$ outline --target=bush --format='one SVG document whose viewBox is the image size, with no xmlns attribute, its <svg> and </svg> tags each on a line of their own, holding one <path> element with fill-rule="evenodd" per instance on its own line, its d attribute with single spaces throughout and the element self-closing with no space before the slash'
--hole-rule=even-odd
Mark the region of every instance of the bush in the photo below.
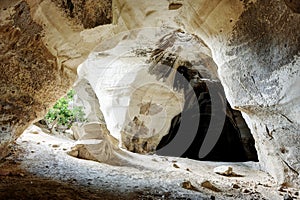
<svg viewBox="0 0 300 200">
<path fill-rule="evenodd" d="M 63 97 L 57 101 L 55 105 L 49 111 L 46 115 L 45 118 L 46 123 L 47 122 L 48 126 L 51 125 L 51 130 L 56 126 L 58 125 L 63 126 L 67 128 L 70 128 L 74 122 L 85 122 L 86 120 L 85 115 L 83 111 L 83 107 L 81 106 L 72 106 L 73 100 L 73 99 L 75 92 L 74 90 L 70 90 L 65 97 Z"/>
</svg>

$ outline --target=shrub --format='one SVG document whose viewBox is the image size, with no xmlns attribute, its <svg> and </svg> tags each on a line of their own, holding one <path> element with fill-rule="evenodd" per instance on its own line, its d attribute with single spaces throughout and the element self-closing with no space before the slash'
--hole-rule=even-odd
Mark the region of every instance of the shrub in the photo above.
<svg viewBox="0 0 300 200">
<path fill-rule="evenodd" d="M 74 122 L 85 122 L 86 120 L 85 115 L 83 111 L 83 107 L 81 106 L 72 106 L 74 96 L 75 92 L 74 90 L 70 90 L 65 97 L 63 97 L 57 101 L 55 105 L 49 111 L 46 115 L 45 118 L 47 124 L 51 126 L 51 130 L 56 126 L 58 125 L 63 126 L 67 128 L 70 128 Z"/>
</svg>

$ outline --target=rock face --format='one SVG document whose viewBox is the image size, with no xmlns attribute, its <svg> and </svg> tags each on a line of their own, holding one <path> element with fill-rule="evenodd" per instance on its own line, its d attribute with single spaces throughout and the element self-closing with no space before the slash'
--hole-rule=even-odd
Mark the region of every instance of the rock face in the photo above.
<svg viewBox="0 0 300 200">
<path fill-rule="evenodd" d="M 73 129 L 74 135 L 78 135 L 78 140 L 76 145 L 67 153 L 70 155 L 76 157 L 105 163 L 113 165 L 121 165 L 126 163 L 126 159 L 127 154 L 118 148 L 118 141 L 110 135 L 107 129 L 105 124 L 101 124 L 94 122 L 83 125 L 84 126 Z"/>
<path fill-rule="evenodd" d="M 77 12 L 79 16 L 70 17 L 65 14 L 68 8 L 63 8 L 51 1 L 14 1 L 3 0 L 0 6 L 0 31 L 1 29 L 0 37 L 1 41 L 0 50 L 1 71 L 0 78 L 0 158 L 8 154 L 8 145 L 21 135 L 22 132 L 33 122 L 38 120 L 44 116 L 46 112 L 72 85 L 76 79 L 76 68 L 85 58 L 90 52 L 94 45 L 81 38 L 80 32 L 84 30 L 83 26 L 88 27 L 93 27 L 101 24 L 105 24 L 111 22 L 111 1 L 103 1 L 92 8 L 91 1 L 87 1 L 83 11 Z M 74 10 L 79 9 L 75 1 Z M 83 21 L 79 24 L 76 22 L 77 18 Z M 97 21 L 88 20 L 92 18 Z M 85 14 L 89 11 L 90 15 Z M 104 14 L 107 18 L 103 18 Z"/>
<path fill-rule="evenodd" d="M 182 29 L 186 33 L 202 39 L 205 44 L 217 66 L 217 74 L 220 79 L 231 107 L 241 111 L 254 137 L 259 159 L 262 169 L 270 173 L 280 183 L 299 185 L 300 161 L 299 136 L 300 124 L 299 79 L 300 75 L 299 38 L 300 26 L 299 3 L 292 1 L 275 0 L 270 2 L 266 0 L 253 1 L 225 0 L 207 1 L 209 0 L 166 1 L 156 0 L 137 3 L 133 0 L 100 1 L 86 1 L 82 5 L 76 0 L 59 1 L 40 0 L 13 1 L 3 0 L 1 4 L 0 38 L 2 42 L 0 46 L 1 56 L 0 117 L 1 129 L 0 158 L 7 154 L 7 147 L 29 124 L 43 115 L 46 111 L 71 85 L 75 80 L 76 68 L 90 54 L 87 62 L 79 70 L 80 77 L 91 83 L 91 87 L 97 96 L 109 131 L 130 149 L 139 152 L 151 150 L 168 130 L 173 117 L 181 112 L 184 101 L 182 90 L 174 90 L 173 86 L 176 70 L 170 72 L 162 68 L 162 72 L 170 75 L 165 79 L 157 79 L 157 74 L 149 74 L 147 66 L 156 61 L 146 62 L 155 48 L 155 44 L 161 37 L 170 33 L 166 27 L 171 27 L 175 30 Z M 197 48 L 190 54 L 179 53 L 181 59 L 175 61 L 194 61 L 196 53 L 200 43 L 192 43 L 191 47 Z M 127 32 L 121 32 L 146 27 L 161 27 L 153 34 L 152 29 Z M 162 61 L 167 62 L 174 60 L 172 53 L 158 58 Z M 160 45 L 162 49 L 172 43 L 174 38 L 167 36 L 167 42 Z M 136 140 L 134 134 L 146 133 L 143 140 Z M 169 101 L 162 101 L 158 94 L 167 97 L 172 97 Z M 153 92 L 157 98 L 152 100 Z M 97 67 L 96 60 L 102 65 Z M 141 80 L 148 84 L 141 85 Z M 105 40 L 109 42 L 98 45 Z M 119 136 L 121 131 L 125 137 Z M 175 46 L 174 50 L 181 51 Z"/>
<path fill-rule="evenodd" d="M 80 100 L 88 115 L 88 121 L 105 121 L 111 134 L 120 141 L 120 145 L 130 151 L 140 153 L 151 153 L 155 152 L 161 155 L 176 156 L 181 156 L 195 159 L 223 161 L 236 161 L 257 160 L 256 152 L 254 146 L 254 141 L 247 126 L 238 111 L 234 111 L 228 106 L 221 83 L 217 77 L 217 67 L 210 56 L 210 51 L 204 43 L 197 37 L 179 30 L 165 29 L 149 29 L 125 32 L 99 45 L 89 57 L 79 68 L 79 80 L 75 87 Z M 97 119 L 100 113 L 98 109 L 100 104 L 104 119 Z M 113 42 L 118 42 L 117 46 Z"/>
<path fill-rule="evenodd" d="M 0 59 L 1 64 L 0 67 L 1 72 L 0 77 L 0 135 L 1 139 L 0 144 L 0 158 L 7 154 L 7 150 L 8 144 L 15 140 L 24 130 L 28 124 L 41 117 L 45 114 L 47 108 L 49 108 L 57 99 L 70 85 L 70 78 L 74 78 L 60 70 L 55 56 L 51 54 L 42 41 L 43 28 L 32 20 L 28 4 L 22 1 L 12 9 L 1 10 L 1 19 L 6 19 L 1 22 L 0 28 L 1 32 L 0 37 L 1 42 L 0 51 L 1 52 Z"/>
<path fill-rule="evenodd" d="M 172 85 L 173 81 L 171 76 L 169 83 L 157 80 L 156 77 L 148 73 L 149 64 L 146 62 L 151 52 L 151 46 L 156 40 L 152 36 L 159 33 L 158 29 L 148 30 L 136 31 L 124 33 L 117 37 L 113 38 L 114 42 L 125 37 L 129 38 L 123 42 L 121 40 L 117 46 L 111 46 L 113 40 L 104 43 L 99 46 L 79 68 L 79 78 L 88 80 L 88 81 L 98 97 L 100 104 L 108 129 L 112 135 L 120 141 L 120 145 L 125 147 L 131 151 L 140 153 L 154 151 L 161 138 L 166 134 L 170 126 L 171 119 L 180 112 L 183 102 L 182 92 L 173 90 Z M 145 38 L 148 34 L 152 37 Z"/>
<path fill-rule="evenodd" d="M 226 95 L 232 107 L 241 110 L 254 136 L 262 169 L 269 172 L 276 178 L 279 183 L 287 183 L 297 185 L 299 181 L 299 129 L 299 67 L 299 59 L 297 55 L 299 51 L 299 15 L 295 13 L 295 8 L 280 0 L 271 2 L 265 1 L 250 2 L 246 1 L 217 1 L 213 2 L 203 1 L 188 1 L 177 7 L 178 15 L 170 14 L 169 21 L 170 26 L 176 24 L 188 31 L 197 34 L 208 46 L 212 51 L 212 56 L 218 66 L 218 74 L 224 87 Z M 147 5 L 143 4 L 135 8 L 135 13 L 141 13 L 133 20 L 135 24 L 130 23 L 127 19 L 129 14 L 125 12 L 118 13 L 119 19 L 131 28 L 140 27 L 144 24 L 152 25 L 156 18 L 146 14 L 151 7 L 159 14 L 158 1 L 156 5 Z M 132 2 L 128 1 L 124 6 L 129 8 Z M 162 21 L 165 15 L 161 14 Z M 224 13 L 221 18 L 220 13 Z"/>
<path fill-rule="evenodd" d="M 112 1 L 110 0 L 89 0 L 85 1 L 73 0 L 52 0 L 57 6 L 63 9 L 68 16 L 70 18 L 78 23 L 83 25 L 84 28 L 93 28 L 100 25 L 106 24 L 110 24 L 112 21 Z"/>
<path fill-rule="evenodd" d="M 74 105 L 76 106 L 80 106 L 83 108 L 83 112 L 86 114 L 85 117 L 88 122 L 98 122 L 105 123 L 105 121 L 102 113 L 100 109 L 99 100 L 96 95 L 94 91 L 89 83 L 86 79 L 79 79 L 74 85 L 74 89 L 76 92 L 74 96 Z"/>
<path fill-rule="evenodd" d="M 300 124 L 299 109 L 299 85 L 300 81 L 299 36 L 300 16 L 287 7 L 283 1 L 259 1 L 244 3 L 232 2 L 230 6 L 221 3 L 210 15 L 214 17 L 214 13 L 218 13 L 235 8 L 235 12 L 229 13 L 222 18 L 219 23 L 213 22 L 209 16 L 205 21 L 205 25 L 199 25 L 198 34 L 203 36 L 204 40 L 212 50 L 214 59 L 218 65 L 218 73 L 225 90 L 226 96 L 233 107 L 242 111 L 255 139 L 259 158 L 262 168 L 277 178 L 279 182 L 299 185 L 299 174 L 300 170 L 299 159 Z M 199 12 L 195 12 L 192 16 L 195 22 Z M 207 30 L 212 31 L 207 35 Z"/>
</svg>

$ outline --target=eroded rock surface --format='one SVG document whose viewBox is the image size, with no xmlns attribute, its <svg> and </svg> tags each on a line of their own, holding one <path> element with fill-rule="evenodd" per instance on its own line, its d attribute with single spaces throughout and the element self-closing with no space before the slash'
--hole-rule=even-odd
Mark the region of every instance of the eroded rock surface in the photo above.
<svg viewBox="0 0 300 200">
<path fill-rule="evenodd" d="M 74 78 L 60 70 L 56 61 L 56 57 L 51 54 L 45 45 L 42 40 L 43 32 L 43 27 L 34 22 L 30 14 L 30 9 L 27 3 L 23 1 L 13 7 L 9 7 L 5 10 L 1 10 L 0 38 L 1 42 L 0 49 L 0 71 L 0 134 L 1 139 L 0 146 L 0 158 L 6 155 L 8 144 L 18 138 L 28 125 L 28 124 L 41 117 L 46 113 L 46 109 L 50 107 L 64 92 L 70 85 L 70 78 Z"/>
<path fill-rule="evenodd" d="M 140 153 L 154 151 L 162 136 L 166 134 L 170 126 L 171 119 L 181 111 L 183 99 L 181 92 L 173 90 L 172 85 L 172 77 L 169 83 L 165 83 L 156 79 L 156 77 L 148 73 L 149 64 L 146 62 L 151 53 L 151 47 L 155 42 L 154 34 L 161 34 L 159 29 L 139 30 L 125 33 L 112 39 L 121 42 L 116 46 L 111 46 L 112 42 L 108 41 L 98 47 L 96 51 L 92 53 L 79 69 L 79 78 L 88 80 L 99 100 L 101 109 L 103 113 L 108 129 L 113 136 L 119 140 L 121 145 L 132 151 Z M 124 37 L 129 39 L 120 41 Z"/>
<path fill-rule="evenodd" d="M 82 24 L 84 28 L 93 28 L 100 25 L 108 24 L 112 22 L 112 0 L 89 0 L 85 1 L 73 0 L 52 0 L 55 4 L 62 8 L 69 17 L 77 21 L 77 23 Z"/>
<path fill-rule="evenodd" d="M 253 134 L 256 141 L 256 147 L 259 153 L 259 159 L 263 169 L 271 173 L 281 183 L 299 184 L 299 174 L 300 170 L 299 159 L 300 152 L 299 145 L 300 137 L 299 133 L 300 127 L 299 105 L 300 61 L 299 57 L 300 45 L 299 39 L 300 21 L 300 16 L 287 7 L 283 1 L 259 1 L 245 4 L 246 8 L 236 20 L 234 16 L 227 16 L 227 22 L 223 26 L 221 31 L 218 24 L 209 24 L 219 31 L 217 41 L 211 43 L 210 39 L 205 40 L 211 48 L 213 52 L 213 57 L 219 66 L 218 70 L 220 78 L 225 89 L 226 95 L 231 105 L 235 108 L 241 110 Z"/>
<path fill-rule="evenodd" d="M 144 1 L 137 4 L 135 0 L 115 0 L 112 6 L 113 23 L 102 26 L 96 25 L 110 23 L 110 1 L 101 1 L 104 9 L 99 9 L 90 1 L 86 1 L 85 7 L 80 7 L 76 1 L 63 1 L 65 5 L 60 5 L 55 1 L 9 1 L 1 2 L 0 38 L 2 42 L 0 47 L 1 73 L 1 131 L 0 158 L 7 153 L 7 145 L 20 135 L 30 122 L 40 117 L 71 84 L 75 79 L 76 68 L 92 52 L 106 52 L 102 54 L 93 54 L 94 58 L 101 59 L 102 64 L 106 63 L 106 58 L 121 58 L 110 65 L 116 70 L 119 62 L 127 67 L 121 68 L 122 73 L 116 74 L 109 70 L 100 72 L 90 66 L 91 72 L 87 80 L 107 79 L 120 83 L 126 80 L 127 87 L 133 83 L 139 84 L 137 77 L 150 80 L 150 74 L 138 74 L 138 70 L 145 61 L 147 56 L 154 44 L 154 40 L 138 44 L 143 48 L 135 48 L 139 52 L 134 52 L 123 46 L 127 54 L 120 56 L 118 52 L 107 52 L 114 47 L 136 41 L 137 35 L 122 35 L 117 39 L 112 40 L 100 49 L 94 49 L 100 42 L 121 32 L 144 27 L 172 27 L 176 30 L 180 28 L 186 33 L 193 34 L 202 39 L 211 51 L 211 55 L 218 67 L 218 74 L 230 104 L 234 108 L 241 111 L 254 136 L 262 169 L 270 173 L 280 183 L 299 185 L 300 162 L 299 135 L 300 125 L 299 82 L 300 73 L 299 44 L 300 18 L 297 1 L 274 0 L 246 1 L 233 0 L 199 1 L 195 0 L 179 1 Z M 117 101 L 103 100 L 100 106 L 111 134 L 115 134 L 134 120 L 136 130 L 147 130 L 142 124 L 149 128 L 140 115 L 156 115 L 161 110 L 159 103 L 151 102 L 150 98 L 143 102 L 136 101 L 134 112 L 128 112 L 130 91 L 119 87 L 118 95 L 128 97 Z M 101 102 L 100 96 L 109 99 L 109 95 L 116 94 L 103 84 L 91 85 Z M 115 115 L 117 123 L 106 119 L 113 119 L 109 111 L 113 107 L 124 115 Z M 91 11 L 86 16 L 75 13 L 76 9 Z M 144 87 L 137 96 L 147 95 L 148 88 Z M 157 126 L 168 124 L 163 120 L 153 123 Z M 97 22 L 98 16 L 103 16 L 103 21 Z M 175 100 L 175 105 L 180 105 L 181 100 Z M 169 112 L 180 113 L 180 109 Z M 169 121 L 172 117 L 163 117 Z M 124 75 L 132 75 L 124 79 Z M 126 113 L 130 117 L 125 120 Z M 154 78 L 154 83 L 160 83 Z M 103 65 L 101 70 L 107 69 Z M 106 82 L 108 87 L 112 83 Z M 166 101 L 163 107 L 168 106 Z M 171 90 L 167 89 L 169 95 Z"/>
<path fill-rule="evenodd" d="M 84 125 L 80 127 L 73 128 L 73 133 L 78 137 L 78 141 L 77 141 L 75 146 L 67 153 L 72 156 L 89 160 L 92 160 L 113 165 L 124 165 L 128 162 L 123 158 L 129 155 L 118 148 L 118 141 L 110 135 L 107 129 L 105 124 L 101 124 L 95 122 L 89 123 Z"/>
<path fill-rule="evenodd" d="M 1 63 L 0 68 L 2 73 L 0 75 L 0 133 L 1 137 L 0 148 L 0 159 L 8 153 L 8 145 L 20 136 L 21 133 L 33 122 L 38 120 L 44 116 L 46 112 L 55 102 L 59 98 L 64 95 L 76 80 L 76 67 L 83 61 L 90 51 L 95 45 L 90 36 L 88 41 L 80 36 L 80 32 L 84 30 L 82 23 L 78 23 L 65 13 L 65 9 L 50 1 L 13 1 L 3 0 L 0 5 L 0 29 L 1 31 L 0 35 L 1 43 L 0 48 L 1 54 L 0 59 Z M 104 10 L 107 15 L 108 19 L 111 19 L 110 10 L 111 5 L 109 1 L 99 4 L 91 9 Z M 90 27 L 109 22 L 103 19 L 103 22 L 94 22 Z M 93 18 L 93 11 L 90 16 L 86 16 L 86 18 Z M 95 11 L 95 15 L 101 15 Z"/>
</svg>

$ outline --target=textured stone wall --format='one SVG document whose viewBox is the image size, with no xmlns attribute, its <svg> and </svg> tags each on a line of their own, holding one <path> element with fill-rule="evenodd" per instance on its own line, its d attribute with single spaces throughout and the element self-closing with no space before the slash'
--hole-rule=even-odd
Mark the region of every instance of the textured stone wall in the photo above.
<svg viewBox="0 0 300 200">
<path fill-rule="evenodd" d="M 300 138 L 300 103 L 299 99 L 300 95 L 300 59 L 299 55 L 300 51 L 300 15 L 292 12 L 282 1 L 259 1 L 256 3 L 250 4 L 245 12 L 243 12 L 233 29 L 232 36 L 227 44 L 228 49 L 224 53 L 229 57 L 235 56 L 220 66 L 220 75 L 222 76 L 223 82 L 228 88 L 227 93 L 233 105 L 244 112 L 248 123 L 251 127 L 253 133 L 257 142 L 257 148 L 260 153 L 259 158 L 263 168 L 275 176 L 282 182 L 292 183 L 292 180 L 299 180 L 300 166 L 299 160 L 300 150 L 299 146 Z M 285 174 L 281 174 L 277 172 L 282 170 Z"/>
<path fill-rule="evenodd" d="M 153 27 L 172 27 L 176 29 L 180 28 L 188 33 L 196 35 L 203 40 L 212 51 L 212 56 L 218 67 L 218 74 L 230 104 L 233 108 L 241 110 L 255 139 L 259 158 L 262 169 L 270 173 L 280 183 L 299 185 L 300 161 L 299 110 L 300 58 L 299 60 L 300 28 L 299 2 L 295 1 L 276 0 L 272 1 L 262 0 L 247 1 L 231 0 L 209 0 L 165 1 L 157 0 L 136 2 L 136 0 L 129 0 L 101 1 L 104 4 L 94 4 L 90 1 L 86 1 L 85 5 L 80 6 L 77 1 L 34 0 L 20 1 L 2 0 L 0 6 L 0 34 L 1 68 L 0 103 L 1 142 L 0 146 L 1 158 L 7 153 L 7 145 L 20 135 L 24 129 L 33 121 L 41 117 L 46 111 L 72 84 L 75 80 L 77 68 L 99 43 L 122 32 L 138 28 Z M 120 40 L 130 40 L 134 35 L 111 42 L 108 46 L 116 46 Z M 105 47 L 93 51 L 104 51 Z M 112 17 L 109 10 L 110 4 L 112 8 Z M 103 20 L 98 20 L 101 15 Z M 114 24 L 108 24 L 112 20 Z"/>
<path fill-rule="evenodd" d="M 76 71 L 77 67 L 86 57 L 95 45 L 93 42 L 88 41 L 80 36 L 81 31 L 86 27 L 90 28 L 111 22 L 111 1 L 104 1 L 98 2 L 86 1 L 83 6 L 77 1 L 73 2 L 75 15 L 70 15 L 70 7 L 64 7 L 64 3 L 73 3 L 70 1 L 62 2 L 62 6 L 56 1 L 41 1 L 31 0 L 25 1 L 3 0 L 0 5 L 0 59 L 1 63 L 0 68 L 0 150 L 0 159 L 9 153 L 8 145 L 18 138 L 25 128 L 45 115 L 48 109 L 62 96 L 63 96 L 76 80 Z"/>
<path fill-rule="evenodd" d="M 300 126 L 299 106 L 300 62 L 299 56 L 300 48 L 300 15 L 286 5 L 284 1 L 246 1 L 242 2 L 234 1 L 219 1 L 219 5 L 215 8 L 208 6 L 208 4 L 198 5 L 193 1 L 189 1 L 189 6 L 182 7 L 195 12 L 187 17 L 191 21 L 189 31 L 195 31 L 205 41 L 212 50 L 213 57 L 218 66 L 218 73 L 225 90 L 226 95 L 232 107 L 241 111 L 247 122 L 256 141 L 259 159 L 262 169 L 270 173 L 279 183 L 299 185 L 300 159 L 299 136 Z M 224 13 L 221 19 L 217 18 L 217 13 Z M 205 10 L 203 6 L 212 8 Z M 183 12 L 183 17 L 187 16 Z"/>
<path fill-rule="evenodd" d="M 78 24 L 82 24 L 84 28 L 93 28 L 100 25 L 109 24 L 112 22 L 112 1 L 110 0 L 88 0 L 84 1 L 80 0 L 52 0 L 56 5 L 63 9 L 70 19 L 75 20 Z"/>
<path fill-rule="evenodd" d="M 70 85 L 69 77 L 59 69 L 56 61 L 56 57 L 51 54 L 42 41 L 43 32 L 43 28 L 32 20 L 28 4 L 23 1 L 12 8 L 1 11 L 4 20 L 0 25 L 0 38 L 1 42 L 0 49 L 0 116 L 0 158 L 7 154 L 7 146 L 19 136 L 30 123 L 44 115 L 46 111 L 66 90 Z"/>
</svg>

